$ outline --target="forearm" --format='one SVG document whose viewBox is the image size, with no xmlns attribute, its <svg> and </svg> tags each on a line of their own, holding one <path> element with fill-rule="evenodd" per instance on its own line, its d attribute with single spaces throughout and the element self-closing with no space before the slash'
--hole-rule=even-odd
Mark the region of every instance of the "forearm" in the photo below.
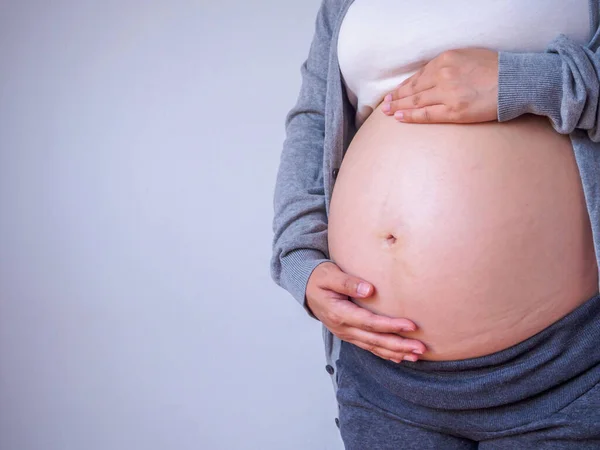
<svg viewBox="0 0 600 450">
<path fill-rule="evenodd" d="M 542 53 L 516 53 L 500 51 L 498 57 L 498 118 L 500 122 L 509 120 L 526 113 L 548 116 L 553 126 L 559 133 L 568 134 L 577 128 L 585 130 L 593 142 L 600 142 L 599 92 L 600 88 L 600 54 L 578 44 L 561 34 L 550 43 L 546 51 Z"/>
<path fill-rule="evenodd" d="M 274 281 L 289 292 L 306 310 L 314 318 L 306 304 L 305 292 L 308 279 L 316 266 L 322 262 L 328 261 L 327 219 L 325 211 L 325 200 L 322 173 L 322 155 L 317 151 L 323 144 L 305 138 L 300 145 L 294 145 L 288 140 L 284 146 L 274 192 L 273 245 L 273 252 L 271 260 L 271 274 Z"/>
<path fill-rule="evenodd" d="M 323 0 L 315 20 L 315 29 L 308 56 L 301 66 L 301 88 L 295 105 L 288 113 L 285 120 L 286 137 L 283 144 L 274 192 L 273 204 L 274 208 L 272 255 L 270 265 L 272 279 L 291 294 L 305 309 L 315 319 L 306 303 L 305 293 L 308 279 L 316 266 L 325 261 L 331 261 L 328 257 L 327 222 L 323 172 L 324 137 L 325 133 L 325 111 L 328 65 L 333 21 L 340 8 L 338 0 Z"/>
</svg>

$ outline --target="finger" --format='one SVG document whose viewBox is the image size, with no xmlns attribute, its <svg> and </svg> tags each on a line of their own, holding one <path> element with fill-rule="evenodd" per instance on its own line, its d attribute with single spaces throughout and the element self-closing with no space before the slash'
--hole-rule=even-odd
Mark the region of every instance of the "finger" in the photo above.
<svg viewBox="0 0 600 450">
<path fill-rule="evenodd" d="M 415 83 L 417 79 L 423 75 L 426 66 L 423 66 L 417 70 L 414 74 L 408 77 L 400 83 L 397 87 L 400 87 L 406 85 L 410 83 Z"/>
<path fill-rule="evenodd" d="M 393 352 L 387 349 L 378 347 L 371 346 L 360 341 L 356 340 L 347 341 L 365 350 L 369 351 L 382 359 L 391 360 L 397 363 L 400 363 L 404 360 L 416 361 L 419 357 L 419 355 L 413 354 L 407 354 L 403 353 Z"/>
<path fill-rule="evenodd" d="M 344 272 L 336 265 L 332 265 L 328 270 L 327 275 L 319 287 L 352 297 L 359 297 L 363 298 L 372 295 L 374 289 L 373 285 L 357 277 L 352 276 Z"/>
<path fill-rule="evenodd" d="M 399 110 L 394 113 L 394 117 L 399 121 L 413 123 L 460 123 L 460 117 L 449 109 L 446 105 L 440 104 L 435 105 L 431 105 L 419 108 Z"/>
<path fill-rule="evenodd" d="M 444 104 L 444 94 L 436 87 L 434 87 L 429 89 L 421 91 L 403 98 L 389 102 L 389 107 L 386 108 L 385 102 L 382 110 L 388 114 L 393 114 L 398 110 L 421 108 L 427 106 L 438 104 Z"/>
<path fill-rule="evenodd" d="M 396 89 L 391 92 L 391 100 L 397 100 L 431 88 L 435 86 L 435 80 L 430 76 L 428 71 L 425 71 L 425 67 L 424 67 L 407 79 L 402 82 Z"/>
<path fill-rule="evenodd" d="M 399 84 L 390 92 L 386 94 L 383 100 L 385 102 L 392 102 L 390 101 L 400 98 L 398 93 L 400 89 L 404 89 L 404 85 L 405 86 L 410 83 L 416 84 L 416 80 L 420 75 L 422 71 L 419 71 L 404 80 Z"/>
<path fill-rule="evenodd" d="M 367 345 L 374 347 L 382 348 L 395 353 L 409 353 L 422 354 L 427 350 L 424 344 L 418 340 L 405 338 L 399 336 L 395 334 L 385 333 L 376 333 L 357 328 L 348 328 L 346 331 L 350 338 L 361 342 Z"/>
<path fill-rule="evenodd" d="M 360 328 L 367 331 L 379 333 L 395 333 L 415 331 L 418 327 L 413 322 L 405 318 L 396 318 L 375 314 L 368 310 L 357 305 L 350 301 L 339 302 L 339 308 L 337 312 L 341 317 L 344 317 L 344 323 L 346 326 Z"/>
</svg>

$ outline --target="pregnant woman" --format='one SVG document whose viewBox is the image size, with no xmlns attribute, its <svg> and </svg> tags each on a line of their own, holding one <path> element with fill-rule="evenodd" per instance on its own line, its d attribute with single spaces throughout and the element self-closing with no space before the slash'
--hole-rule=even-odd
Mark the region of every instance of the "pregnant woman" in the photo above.
<svg viewBox="0 0 600 450">
<path fill-rule="evenodd" d="M 302 68 L 302 88 L 297 102 L 286 118 L 286 135 L 276 184 L 272 276 L 323 324 L 327 363 L 339 405 L 338 426 L 347 449 L 460 449 L 600 448 L 600 302 L 598 273 L 600 249 L 600 137 L 598 0 L 395 2 L 388 0 L 323 0 L 309 54 Z"/>
</svg>

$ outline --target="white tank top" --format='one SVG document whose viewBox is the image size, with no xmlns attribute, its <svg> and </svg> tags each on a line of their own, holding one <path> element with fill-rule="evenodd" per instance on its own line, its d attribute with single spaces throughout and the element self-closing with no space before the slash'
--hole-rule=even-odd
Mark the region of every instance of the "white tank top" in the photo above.
<svg viewBox="0 0 600 450">
<path fill-rule="evenodd" d="M 463 0 L 446 1 L 442 0 L 413 1 L 381 0 L 355 0 L 349 7 L 341 25 L 338 43 L 338 55 L 341 74 L 350 101 L 357 111 L 355 121 L 358 129 L 384 97 L 406 78 L 413 74 L 423 65 L 443 51 L 454 48 L 479 47 L 515 52 L 541 52 L 545 50 L 549 42 L 561 32 L 582 45 L 589 41 L 591 32 L 588 0 L 483 0 L 479 1 Z"/>
</svg>

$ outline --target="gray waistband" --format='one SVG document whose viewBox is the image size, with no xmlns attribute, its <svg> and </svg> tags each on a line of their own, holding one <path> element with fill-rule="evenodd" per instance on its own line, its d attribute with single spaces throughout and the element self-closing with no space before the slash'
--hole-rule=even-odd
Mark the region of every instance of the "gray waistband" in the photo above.
<svg viewBox="0 0 600 450">
<path fill-rule="evenodd" d="M 362 387 L 361 394 L 378 404 L 386 404 L 390 410 L 396 409 L 420 422 L 427 422 L 427 415 L 448 413 L 463 421 L 477 420 L 478 408 L 496 408 L 492 414 L 498 421 L 490 427 L 506 427 L 523 422 L 523 408 L 533 415 L 542 410 L 546 413 L 560 409 L 600 381 L 600 294 L 597 294 L 564 317 L 530 338 L 504 350 L 485 356 L 453 361 L 404 361 L 399 364 L 378 357 L 354 345 L 343 341 L 337 370 L 350 371 Z M 486 415 L 488 421 L 492 418 L 487 410 Z M 511 411 L 522 412 L 512 416 Z M 401 401 L 393 402 L 395 396 Z"/>
</svg>

